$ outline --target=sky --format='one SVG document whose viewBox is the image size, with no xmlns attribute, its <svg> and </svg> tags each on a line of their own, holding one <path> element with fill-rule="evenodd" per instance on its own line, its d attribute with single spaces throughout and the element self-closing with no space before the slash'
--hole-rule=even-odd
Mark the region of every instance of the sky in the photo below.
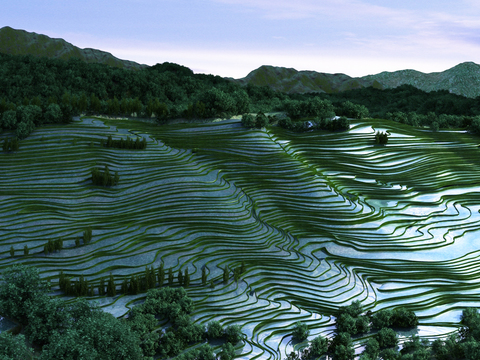
<svg viewBox="0 0 480 360">
<path fill-rule="evenodd" d="M 426 73 L 443 71 L 465 61 L 480 63 L 480 0 L 474 0 L 298 0 L 109 0 L 29 0 L 4 1 L 0 14 L 0 27 L 7 26 L 63 39 L 81 48 L 94 48 L 109 52 L 119 58 L 149 65 L 166 62 L 174 62 L 188 67 L 197 73 L 215 74 L 225 77 L 241 78 L 262 65 L 270 65 L 329 73 L 343 73 L 353 77 L 412 68 Z"/>
</svg>

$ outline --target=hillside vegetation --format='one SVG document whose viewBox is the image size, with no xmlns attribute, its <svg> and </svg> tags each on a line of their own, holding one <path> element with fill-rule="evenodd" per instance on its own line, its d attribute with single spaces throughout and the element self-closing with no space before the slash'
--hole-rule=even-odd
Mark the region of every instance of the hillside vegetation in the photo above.
<svg viewBox="0 0 480 360">
<path fill-rule="evenodd" d="M 139 64 L 132 61 L 119 59 L 107 52 L 90 48 L 81 49 L 62 39 L 51 38 L 45 35 L 15 29 L 7 26 L 0 29 L 0 53 L 16 55 L 32 55 L 38 57 L 56 58 L 66 60 L 74 58 L 90 63 L 100 63 L 120 68 L 133 69 L 138 70 L 147 66 Z"/>
</svg>

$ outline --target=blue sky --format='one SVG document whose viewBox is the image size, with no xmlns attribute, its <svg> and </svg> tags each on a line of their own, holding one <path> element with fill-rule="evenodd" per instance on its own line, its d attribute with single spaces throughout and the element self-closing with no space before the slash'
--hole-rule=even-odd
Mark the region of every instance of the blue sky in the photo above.
<svg viewBox="0 0 480 360">
<path fill-rule="evenodd" d="M 110 52 L 117 57 L 151 65 L 167 61 L 182 64 L 197 72 L 240 78 L 262 65 L 292 67 L 298 70 L 311 70 L 357 76 L 404 69 L 413 69 L 425 72 L 442 71 L 464 61 L 480 62 L 480 0 L 435 1 L 411 0 L 244 0 L 122 0 L 84 1 L 68 0 L 30 1 L 16 0 L 3 3 L 0 15 L 0 26 L 8 26 L 63 39 L 81 48 L 90 47 Z"/>
</svg>

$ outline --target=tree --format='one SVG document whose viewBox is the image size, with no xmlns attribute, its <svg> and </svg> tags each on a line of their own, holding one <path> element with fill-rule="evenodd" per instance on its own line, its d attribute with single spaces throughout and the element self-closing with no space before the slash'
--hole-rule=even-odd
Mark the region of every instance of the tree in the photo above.
<svg viewBox="0 0 480 360">
<path fill-rule="evenodd" d="M 179 285 L 182 286 L 184 284 L 183 279 L 183 274 L 181 270 L 179 269 L 177 277 Z"/>
<path fill-rule="evenodd" d="M 267 117 L 263 112 L 258 112 L 255 119 L 255 127 L 258 128 L 262 128 L 267 126 L 269 122 L 268 118 Z"/>
<path fill-rule="evenodd" d="M 28 324 L 25 329 L 25 333 L 30 341 L 42 346 L 49 343 L 52 336 L 55 332 L 62 332 L 67 327 L 68 313 L 63 300 L 46 296 L 42 296 L 35 299 L 35 301 L 26 303 L 28 310 L 27 318 L 28 320 Z"/>
<path fill-rule="evenodd" d="M 0 127 L 8 130 L 12 130 L 16 128 L 17 118 L 16 113 L 17 112 L 13 110 L 9 110 L 4 112 L 2 116 L 2 120 L 0 124 Z"/>
<path fill-rule="evenodd" d="M 50 288 L 48 283 L 41 280 L 37 269 L 35 268 L 22 265 L 15 265 L 5 269 L 2 275 L 2 279 L 3 283 L 0 287 L 0 312 L 6 316 L 16 320 L 25 325 L 27 322 L 27 316 L 30 310 L 30 304 L 34 303 L 40 298 L 46 296 Z"/>
<path fill-rule="evenodd" d="M 109 282 L 108 280 L 107 289 L 107 296 L 111 297 L 116 296 L 116 287 L 113 276 L 110 272 Z"/>
<path fill-rule="evenodd" d="M 202 284 L 205 285 L 206 285 L 207 279 L 207 273 L 206 268 L 204 265 L 202 268 Z"/>
<path fill-rule="evenodd" d="M 158 280 L 159 286 L 162 286 L 165 278 L 164 263 L 162 262 L 158 270 Z"/>
<path fill-rule="evenodd" d="M 221 352 L 219 354 L 219 359 L 222 360 L 230 360 L 234 359 L 235 355 L 235 349 L 233 345 L 229 342 L 228 342 L 224 344 L 223 343 Z"/>
<path fill-rule="evenodd" d="M 219 339 L 223 336 L 224 332 L 223 328 L 219 322 L 215 320 L 211 321 L 207 324 L 207 335 L 208 339 L 212 340 L 215 339 Z"/>
<path fill-rule="evenodd" d="M 381 349 L 389 347 L 394 347 L 398 344 L 398 340 L 396 332 L 393 329 L 389 328 L 383 328 L 376 334 L 375 338 L 377 341 L 379 345 L 380 349 Z"/>
<path fill-rule="evenodd" d="M 292 334 L 293 339 L 297 341 L 303 341 L 307 339 L 309 335 L 308 325 L 299 321 L 296 323 L 294 328 Z"/>
<path fill-rule="evenodd" d="M 242 339 L 242 335 L 240 326 L 236 325 L 230 325 L 225 328 L 225 335 L 226 341 L 234 345 L 238 343 Z"/>
<path fill-rule="evenodd" d="M 348 333 L 338 333 L 333 340 L 331 345 L 335 360 L 354 360 L 355 353 L 352 342 L 351 337 Z"/>
<path fill-rule="evenodd" d="M 190 276 L 188 272 L 188 267 L 185 268 L 184 279 L 184 286 L 187 287 L 190 285 Z"/>
<path fill-rule="evenodd" d="M 25 245 L 24 248 L 24 254 L 26 257 L 29 253 L 29 250 L 28 245 Z"/>
<path fill-rule="evenodd" d="M 114 181 L 114 185 L 118 185 L 119 179 L 118 171 L 115 171 Z"/>
<path fill-rule="evenodd" d="M 172 268 L 169 268 L 168 278 L 168 282 L 169 286 L 172 286 L 173 285 L 173 281 L 174 277 L 173 275 Z"/>
<path fill-rule="evenodd" d="M 310 358 L 317 358 L 325 354 L 328 350 L 328 341 L 327 339 L 322 337 L 323 336 L 316 336 L 310 343 L 309 352 Z"/>
<path fill-rule="evenodd" d="M 153 314 L 147 314 L 143 313 L 141 308 L 135 306 L 128 314 L 127 323 L 131 329 L 139 338 L 140 342 L 140 346 L 142 350 L 144 356 L 154 356 L 159 345 L 159 333 L 154 331 L 156 327 L 157 321 Z"/>
<path fill-rule="evenodd" d="M 90 226 L 84 231 L 83 236 L 83 240 L 84 244 L 89 244 L 92 238 L 92 230 Z"/>
<path fill-rule="evenodd" d="M 223 270 L 223 281 L 225 285 L 228 281 L 229 275 L 229 270 L 227 265 L 226 264 Z"/>
<path fill-rule="evenodd" d="M 104 296 L 105 294 L 105 282 L 103 277 L 101 278 L 100 279 L 100 284 L 99 282 L 98 292 L 99 296 Z"/>
<path fill-rule="evenodd" d="M 10 256 L 13 257 L 14 257 L 15 253 L 14 247 L 12 245 L 10 248 Z"/>
<path fill-rule="evenodd" d="M 0 333 L 0 359 L 5 360 L 16 360 L 33 359 L 33 351 L 27 346 L 24 334 L 12 335 L 10 332 L 4 331 Z"/>
<path fill-rule="evenodd" d="M 242 115 L 242 117 L 241 122 L 244 127 L 249 128 L 254 128 L 256 125 L 256 121 L 254 116 L 246 113 Z"/>
<path fill-rule="evenodd" d="M 45 113 L 44 117 L 47 123 L 60 123 L 62 119 L 62 111 L 59 105 L 53 103 L 48 105 Z"/>
</svg>

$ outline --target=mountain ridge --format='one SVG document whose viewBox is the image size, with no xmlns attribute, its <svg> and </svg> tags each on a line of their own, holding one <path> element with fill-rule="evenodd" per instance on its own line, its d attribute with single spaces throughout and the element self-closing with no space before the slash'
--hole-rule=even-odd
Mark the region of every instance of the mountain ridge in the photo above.
<svg viewBox="0 0 480 360">
<path fill-rule="evenodd" d="M 394 88 L 406 84 L 427 92 L 443 90 L 466 97 L 475 98 L 480 96 L 480 65 L 468 60 L 442 72 L 425 73 L 412 69 L 400 70 L 392 72 L 385 71 L 380 73 L 361 77 L 351 77 L 342 73 L 331 74 L 307 70 L 299 71 L 292 68 L 263 65 L 252 71 L 244 78 L 236 79 L 225 77 L 225 79 L 244 85 L 251 84 L 261 86 L 268 86 L 274 90 L 289 93 L 334 93 L 366 87 L 372 87 L 380 89 Z M 89 48 L 81 49 L 62 39 L 52 38 L 45 35 L 15 29 L 6 26 L 0 29 L 0 52 L 15 55 L 27 55 L 42 56 L 67 60 L 71 58 L 77 58 L 90 63 L 101 63 L 116 67 L 137 70 L 149 67 L 148 65 L 140 64 L 133 61 L 118 59 L 110 53 L 100 50 Z"/>
<path fill-rule="evenodd" d="M 412 69 L 400 70 L 392 72 L 385 71 L 377 74 L 360 77 L 351 77 L 343 73 L 331 74 L 305 70 L 297 71 L 296 69 L 263 65 L 249 73 L 246 77 L 232 80 L 243 85 L 252 84 L 260 86 L 268 86 L 276 90 L 288 93 L 305 93 L 309 92 L 328 93 L 334 93 L 359 88 L 372 86 L 379 89 L 394 88 L 403 85 L 411 85 L 426 92 L 446 90 L 452 93 L 472 98 L 480 96 L 480 65 L 470 61 L 461 63 L 442 72 L 425 73 Z"/>
<path fill-rule="evenodd" d="M 91 48 L 82 49 L 62 39 L 56 38 L 51 38 L 45 35 L 12 28 L 8 26 L 0 28 L 0 52 L 13 55 L 32 55 L 40 57 L 42 56 L 67 60 L 71 58 L 77 58 L 90 63 L 101 63 L 116 67 L 137 70 L 148 66 L 147 65 L 139 64 L 133 61 L 118 59 L 110 53 L 104 51 Z"/>
</svg>

